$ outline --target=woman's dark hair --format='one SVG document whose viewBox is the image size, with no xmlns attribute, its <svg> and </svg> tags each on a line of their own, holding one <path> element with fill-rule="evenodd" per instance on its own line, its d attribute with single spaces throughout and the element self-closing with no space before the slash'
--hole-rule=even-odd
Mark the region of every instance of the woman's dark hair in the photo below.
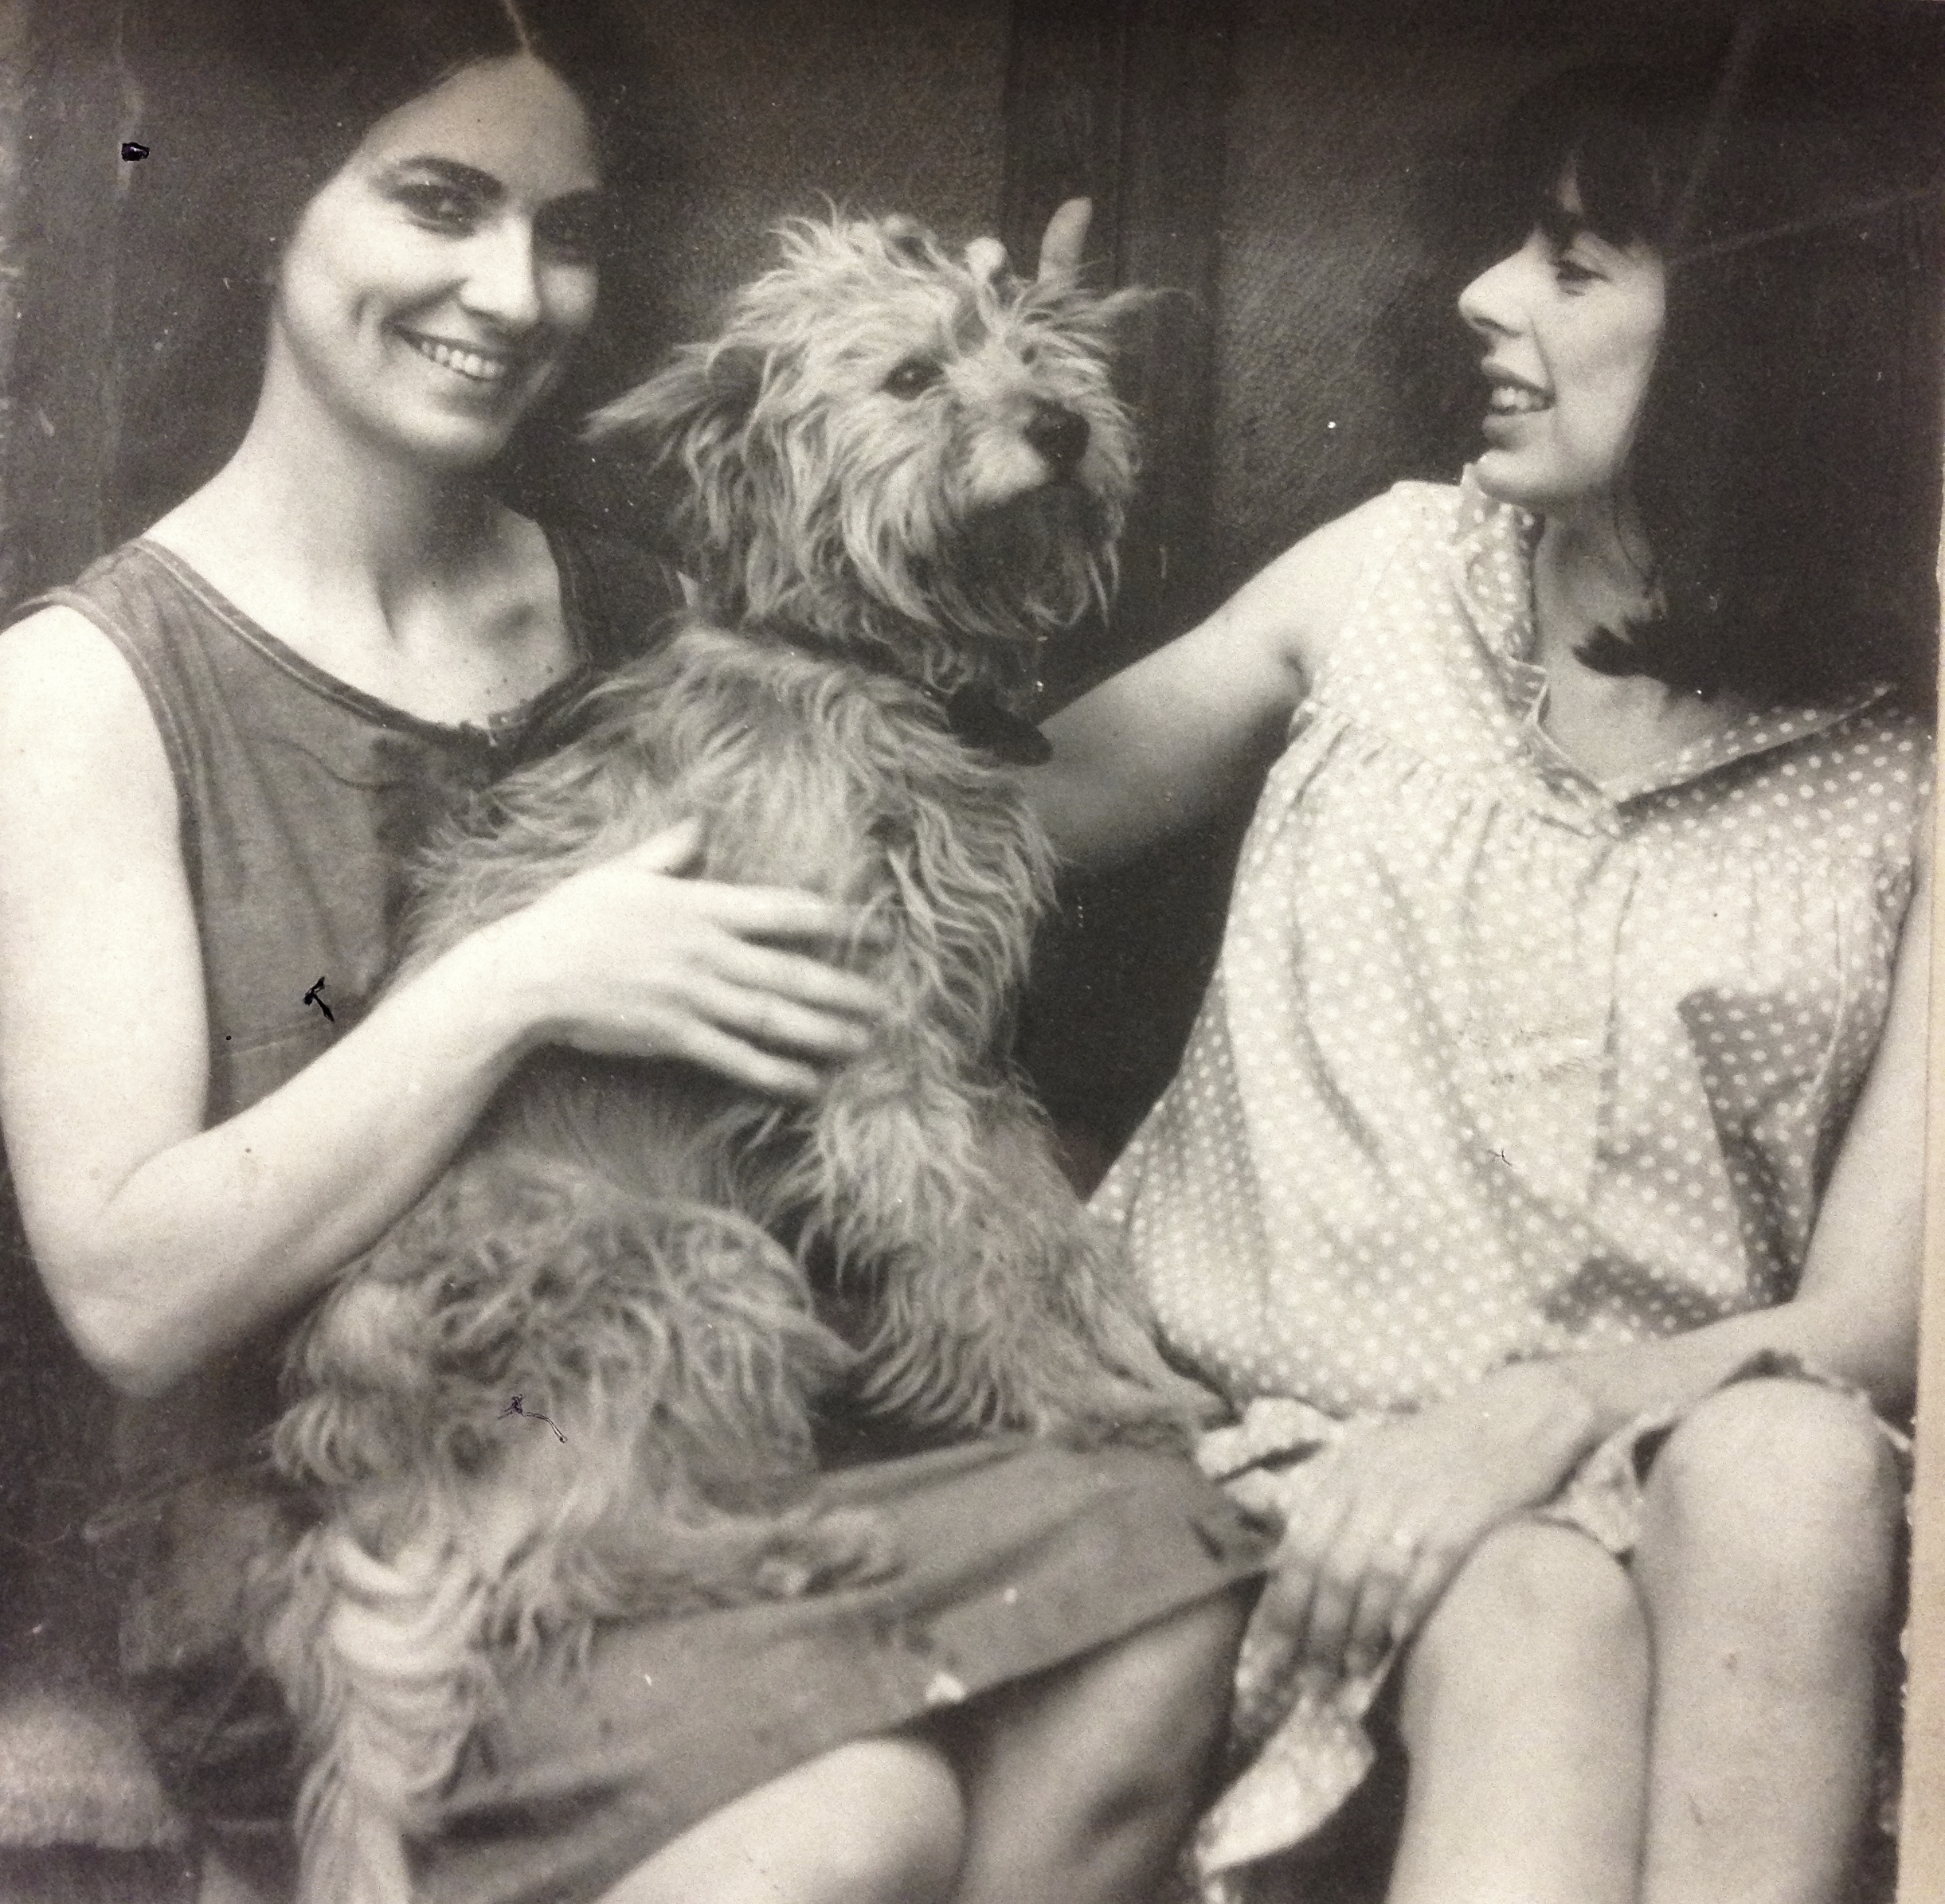
<svg viewBox="0 0 1945 1904">
<path fill-rule="evenodd" d="M 1765 701 L 1815 702 L 1873 680 L 1891 680 L 1920 700 L 1933 691 L 1938 608 L 1933 569 L 1939 510 L 1940 201 L 1935 187 L 1934 116 L 1921 107 L 1851 89 L 1843 59 L 1799 60 L 1795 65 L 1749 63 L 1726 88 L 1719 76 L 1609 65 L 1561 74 L 1525 96 L 1506 123 L 1489 201 L 1509 211 L 1520 237 L 1570 178 L 1591 228 L 1612 243 L 1646 244 L 1661 254 L 1669 273 L 1665 325 L 1629 462 L 1630 491 L 1646 532 L 1662 608 L 1653 620 L 1599 634 L 1579 651 L 1590 667 Z"/>
<path fill-rule="evenodd" d="M 474 63 L 530 53 L 555 71 L 582 104 L 613 203 L 623 209 L 637 200 L 656 160 L 642 139 L 642 76 L 628 23 L 597 0 L 191 0 L 137 6 L 127 58 L 143 103 L 135 132 L 151 156 L 127 174 L 119 250 L 122 451 L 110 540 L 139 527 L 214 471 L 240 438 L 257 393 L 268 287 L 278 251 L 310 201 L 378 121 Z M 636 250 L 625 215 L 609 221 L 601 257 L 606 306 Z"/>
</svg>

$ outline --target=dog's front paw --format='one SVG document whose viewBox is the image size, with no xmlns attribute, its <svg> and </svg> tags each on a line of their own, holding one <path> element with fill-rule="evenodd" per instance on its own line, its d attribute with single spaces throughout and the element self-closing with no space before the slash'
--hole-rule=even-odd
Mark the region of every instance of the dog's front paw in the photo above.
<svg viewBox="0 0 1945 1904">
<path fill-rule="evenodd" d="M 1191 1451 L 1203 1425 L 1223 1415 L 1222 1403 L 1199 1385 L 1171 1373 L 1165 1384 L 1122 1379 L 1103 1371 L 1094 1382 L 1080 1390 L 1069 1386 L 1057 1399 L 1029 1407 L 1029 1425 L 1034 1432 L 1066 1446 L 1083 1449 L 1114 1445 L 1143 1447 L 1184 1452 Z"/>
<path fill-rule="evenodd" d="M 895 1543 L 880 1517 L 863 1509 L 837 1509 L 820 1514 L 791 1528 L 753 1569 L 753 1582 L 762 1597 L 781 1599 L 868 1584 L 895 1573 L 901 1563 Z"/>
</svg>

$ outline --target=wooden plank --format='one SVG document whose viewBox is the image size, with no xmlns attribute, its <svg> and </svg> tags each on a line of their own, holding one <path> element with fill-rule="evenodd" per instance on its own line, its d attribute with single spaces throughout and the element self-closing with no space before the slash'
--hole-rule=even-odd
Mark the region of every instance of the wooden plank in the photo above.
<svg viewBox="0 0 1945 1904">
<path fill-rule="evenodd" d="M 22 178 L 28 136 L 26 61 L 31 41 L 32 21 L 27 0 L 0 0 L 0 447 L 10 440 L 14 424 L 11 400 L 21 324 L 22 266 L 19 233 L 23 213 Z M 13 543 L 12 520 L 4 485 L 0 483 L 0 589 L 4 589 Z"/>
<path fill-rule="evenodd" d="M 115 221 L 124 180 L 119 146 L 136 104 L 117 53 L 117 0 L 32 0 L 16 94 L 26 116 L 17 217 L 8 256 L 18 315 L 0 474 L 0 517 L 6 528 L 0 573 L 6 600 L 70 578 L 104 547 L 104 498 L 117 453 L 114 362 Z"/>
<path fill-rule="evenodd" d="M 1203 598 L 1224 130 L 1231 42 L 1230 0 L 1016 0 L 1006 96 L 1007 144 L 1001 233 L 1016 259 L 1031 260 L 1048 215 L 1066 197 L 1084 194 L 1096 205 L 1088 252 L 1105 277 L 1184 293 L 1160 300 L 1131 326 L 1121 383 L 1141 420 L 1145 477 L 1122 545 L 1123 583 L 1111 631 L 1098 631 L 1049 657 L 1050 687 L 1063 694 L 1134 658 L 1209 605 Z"/>
<path fill-rule="evenodd" d="M 1084 193 L 1096 204 L 1088 251 L 1104 279 L 1172 290 L 1130 328 L 1119 382 L 1138 413 L 1145 477 L 1121 543 L 1121 588 L 1109 623 L 1084 627 L 1049 651 L 1042 668 L 1051 700 L 1063 701 L 1181 630 L 1213 605 L 1210 513 L 1223 182 L 1233 38 L 1234 0 L 1016 0 L 1006 100 L 1007 142 L 1002 233 L 1016 260 L 1031 260 L 1047 216 L 1063 199 Z M 1202 987 L 1231 842 L 1200 835 L 1148 859 L 1129 878 L 1078 882 L 1070 889 L 1065 925 L 1044 944 L 1019 1046 L 1085 1179 L 1164 1079 Z M 1193 922 L 1156 944 L 1156 919 Z"/>
<path fill-rule="evenodd" d="M 1945 1894 L 1945 885 L 1934 886 L 1926 1129 L 1927 1153 L 1914 1480 L 1911 1498 L 1912 1546 L 1905 1645 L 1907 1664 L 1897 1904 L 1926 1904 Z M 1945 862 L 1945 803 L 1934 803 L 1934 863 Z M 1945 522 L 1941 523 L 1935 573 L 1941 596 L 1945 598 Z M 1945 702 L 1945 657 L 1941 657 L 1941 700 Z"/>
</svg>

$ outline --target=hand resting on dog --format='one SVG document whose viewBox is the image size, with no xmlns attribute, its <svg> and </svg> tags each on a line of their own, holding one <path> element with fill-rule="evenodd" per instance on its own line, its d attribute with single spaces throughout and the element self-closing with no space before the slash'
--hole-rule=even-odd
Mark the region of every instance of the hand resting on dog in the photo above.
<svg viewBox="0 0 1945 1904">
<path fill-rule="evenodd" d="M 835 956 L 850 948 L 869 948 L 882 932 L 859 912 L 806 891 L 677 878 L 695 865 L 702 842 L 699 823 L 685 819 L 611 862 L 587 870 L 513 917 L 479 934 L 479 955 L 511 959 L 502 983 L 528 998 L 536 1039 L 605 1055 L 682 1059 L 771 1095 L 807 1099 L 820 1089 L 824 1067 L 862 1054 L 886 1001 L 871 980 L 791 945 Z M 616 958 L 620 944 L 644 955 L 633 964 Z"/>
<path fill-rule="evenodd" d="M 527 916 L 509 917 L 394 991 L 291 1081 L 235 1116 L 203 1130 L 209 1037 L 194 912 L 178 839 L 177 793 L 151 717 L 129 667 L 100 632 L 73 611 L 54 607 L 0 637 L 0 1088 L 10 1163 L 46 1282 L 68 1326 L 96 1367 L 126 1392 L 154 1394 L 299 1305 L 411 1204 L 448 1159 L 518 1060 L 543 1042 L 688 1061 L 757 1089 L 796 1097 L 860 1049 L 880 1003 L 874 986 L 818 955 L 858 939 L 853 909 L 807 894 L 679 878 L 696 849 L 695 829 L 681 826 L 559 887 Z"/>
</svg>

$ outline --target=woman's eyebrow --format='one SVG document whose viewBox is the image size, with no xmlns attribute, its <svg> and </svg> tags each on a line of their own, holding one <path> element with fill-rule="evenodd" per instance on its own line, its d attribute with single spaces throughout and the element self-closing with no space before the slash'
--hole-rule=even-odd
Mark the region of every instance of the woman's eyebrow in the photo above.
<svg viewBox="0 0 1945 1904">
<path fill-rule="evenodd" d="M 408 172 L 431 174 L 446 185 L 483 198 L 495 199 L 504 195 L 505 187 L 502 181 L 492 174 L 435 154 L 404 156 L 390 162 L 385 170 L 393 176 Z"/>
</svg>

